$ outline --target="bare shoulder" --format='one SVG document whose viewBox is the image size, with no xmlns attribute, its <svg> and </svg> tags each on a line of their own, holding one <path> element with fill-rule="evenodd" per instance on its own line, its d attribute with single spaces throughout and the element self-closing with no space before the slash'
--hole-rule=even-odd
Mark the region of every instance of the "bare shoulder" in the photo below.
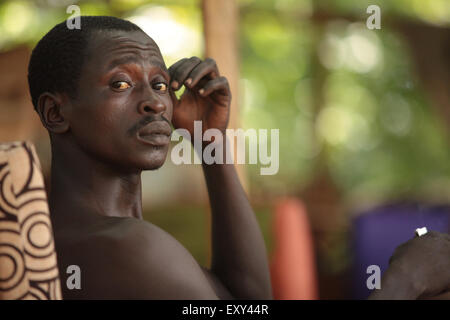
<svg viewBox="0 0 450 320">
<path fill-rule="evenodd" d="M 111 298 L 126 299 L 218 299 L 214 291 L 200 266 L 188 251 L 174 238 L 169 233 L 154 225 L 142 220 L 127 218 L 114 219 L 106 226 L 89 234 L 70 246 L 66 246 L 63 260 L 64 264 L 78 264 L 81 270 L 82 278 L 82 288 L 78 291 L 63 289 L 63 294 L 70 298 L 92 298 L 107 299 Z"/>
</svg>

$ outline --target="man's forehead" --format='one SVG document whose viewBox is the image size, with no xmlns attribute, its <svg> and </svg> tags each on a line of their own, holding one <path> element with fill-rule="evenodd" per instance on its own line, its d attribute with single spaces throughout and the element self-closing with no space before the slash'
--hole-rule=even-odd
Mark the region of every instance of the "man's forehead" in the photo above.
<svg viewBox="0 0 450 320">
<path fill-rule="evenodd" d="M 160 50 L 154 40 L 144 33 L 140 31 L 124 32 L 126 31 L 109 31 L 105 32 L 96 32 L 90 40 L 89 49 L 91 58 L 98 58 L 103 62 L 128 54 L 129 55 L 135 55 L 160 64 L 165 70 L 166 68 Z"/>
</svg>

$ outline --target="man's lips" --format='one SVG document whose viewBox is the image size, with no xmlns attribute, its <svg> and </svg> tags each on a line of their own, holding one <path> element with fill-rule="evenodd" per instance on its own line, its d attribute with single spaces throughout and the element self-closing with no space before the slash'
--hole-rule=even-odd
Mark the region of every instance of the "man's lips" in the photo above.
<svg viewBox="0 0 450 320">
<path fill-rule="evenodd" d="M 154 146 L 162 146 L 166 145 L 170 142 L 170 138 L 172 131 L 171 127 L 167 122 L 163 121 L 154 121 L 149 123 L 137 132 L 137 136 L 139 140 L 145 143 L 150 144 Z"/>
</svg>

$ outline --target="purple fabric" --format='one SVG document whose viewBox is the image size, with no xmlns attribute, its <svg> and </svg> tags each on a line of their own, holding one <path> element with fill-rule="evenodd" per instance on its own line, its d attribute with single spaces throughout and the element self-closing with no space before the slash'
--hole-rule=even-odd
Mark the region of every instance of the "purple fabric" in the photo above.
<svg viewBox="0 0 450 320">
<path fill-rule="evenodd" d="M 366 282 L 370 274 L 365 273 L 369 265 L 379 265 L 382 274 L 387 268 L 389 259 L 397 246 L 413 237 L 415 229 L 419 227 L 427 227 L 427 229 L 442 232 L 449 232 L 450 220 L 450 205 L 434 207 L 427 207 L 422 205 L 412 204 L 398 204 L 380 207 L 363 213 L 353 220 L 353 268 L 351 276 L 352 280 L 352 296 L 356 299 L 366 299 L 372 291 L 367 288 Z"/>
</svg>

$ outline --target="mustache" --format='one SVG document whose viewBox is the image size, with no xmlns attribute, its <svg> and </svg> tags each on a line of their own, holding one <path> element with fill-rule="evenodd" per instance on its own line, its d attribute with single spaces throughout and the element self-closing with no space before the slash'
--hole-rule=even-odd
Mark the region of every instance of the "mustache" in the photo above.
<svg viewBox="0 0 450 320">
<path fill-rule="evenodd" d="M 148 115 L 142 119 L 128 130 L 127 132 L 130 136 L 134 136 L 141 128 L 145 127 L 148 123 L 156 121 L 164 121 L 168 123 L 171 128 L 172 126 L 172 125 L 170 121 L 165 117 L 161 115 L 157 116 L 153 115 Z"/>
</svg>

